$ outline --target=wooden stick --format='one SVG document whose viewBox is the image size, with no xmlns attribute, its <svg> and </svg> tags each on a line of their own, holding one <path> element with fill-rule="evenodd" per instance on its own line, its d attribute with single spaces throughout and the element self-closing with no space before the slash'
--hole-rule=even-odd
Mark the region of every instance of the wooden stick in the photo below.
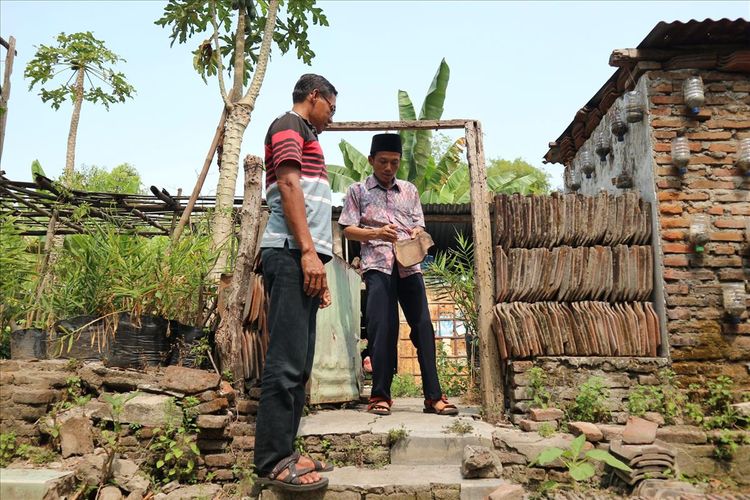
<svg viewBox="0 0 750 500">
<path fill-rule="evenodd" d="M 16 39 L 10 35 L 8 44 L 3 43 L 7 50 L 7 54 L 5 62 L 5 66 L 2 90 L 0 94 L 0 105 L 3 109 L 2 115 L 0 115 L 0 160 L 2 157 L 3 148 L 8 112 L 8 103 L 10 94 L 11 84 L 10 79 L 13 67 L 13 64 L 16 53 L 15 47 L 16 43 Z"/>
<path fill-rule="evenodd" d="M 335 122 L 326 128 L 327 131 L 375 131 L 398 130 L 437 129 L 462 129 L 474 121 L 463 119 L 454 119 L 452 120 L 424 120 L 402 121 L 365 121 L 343 122 Z"/>
<path fill-rule="evenodd" d="M 227 111 L 225 107 L 223 110 L 207 155 L 205 159 L 202 170 L 199 175 L 190 198 L 172 235 L 172 239 L 173 243 L 179 240 L 185 226 L 189 220 L 191 214 L 204 183 L 212 161 L 216 151 L 222 139 L 224 131 L 224 126 L 227 115 Z"/>
</svg>

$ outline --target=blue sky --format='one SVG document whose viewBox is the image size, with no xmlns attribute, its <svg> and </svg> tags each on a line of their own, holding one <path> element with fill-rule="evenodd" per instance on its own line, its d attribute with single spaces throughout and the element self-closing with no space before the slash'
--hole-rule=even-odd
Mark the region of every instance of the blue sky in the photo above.
<svg viewBox="0 0 750 500">
<path fill-rule="evenodd" d="M 262 155 L 264 134 L 271 119 L 291 107 L 291 90 L 298 76 L 308 71 L 325 75 L 339 90 L 336 120 L 397 120 L 396 90 L 407 90 L 418 108 L 443 56 L 452 70 L 443 118 L 470 118 L 482 121 L 486 158 L 521 158 L 552 173 L 554 186 L 562 185 L 562 166 L 543 166 L 542 159 L 549 142 L 557 138 L 577 112 L 615 70 L 607 64 L 612 49 L 635 47 L 659 21 L 750 17 L 750 2 L 661 2 L 319 1 L 331 24 L 327 28 L 313 27 L 308 35 L 316 57 L 308 67 L 291 56 L 274 53 L 241 152 Z M 0 35 L 16 37 L 18 54 L 14 67 L 7 129 L 1 168 L 14 180 L 30 180 L 30 163 L 38 158 L 49 176 L 58 176 L 63 168 L 72 105 L 66 104 L 56 111 L 44 104 L 23 78 L 23 69 L 39 44 L 52 44 L 58 32 L 91 31 L 127 61 L 119 66 L 137 90 L 136 99 L 109 109 L 84 103 L 78 133 L 76 166 L 95 165 L 110 168 L 127 161 L 138 169 L 146 186 L 153 185 L 172 191 L 191 192 L 215 130 L 222 106 L 215 78 L 204 84 L 192 67 L 192 50 L 207 36 L 198 36 L 187 45 L 170 47 L 167 31 L 153 24 L 165 6 L 165 1 L 66 1 L 0 0 Z M 338 142 L 344 137 L 364 152 L 369 146 L 370 133 L 331 132 L 320 135 L 328 163 L 341 163 Z M 214 194 L 218 175 L 214 164 L 202 192 Z"/>
</svg>

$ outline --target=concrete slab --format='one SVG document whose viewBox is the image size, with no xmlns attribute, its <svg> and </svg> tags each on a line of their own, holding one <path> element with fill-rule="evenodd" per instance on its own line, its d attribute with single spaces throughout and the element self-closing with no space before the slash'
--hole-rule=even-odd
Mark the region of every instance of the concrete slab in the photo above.
<svg viewBox="0 0 750 500">
<path fill-rule="evenodd" d="M 47 469 L 9 469 L 1 468 L 0 473 L 0 498 L 7 499 L 42 500 L 46 498 L 60 498 L 73 492 L 75 481 L 73 472 Z"/>
<path fill-rule="evenodd" d="M 414 466 L 391 465 L 378 469 L 365 469 L 353 467 L 336 468 L 333 472 L 321 474 L 330 479 L 327 491 L 309 495 L 309 499 L 318 498 L 343 499 L 350 498 L 360 498 L 360 494 L 380 494 L 395 495 L 394 498 L 398 498 L 397 493 L 409 494 L 414 499 L 417 493 L 424 493 L 450 486 L 459 487 L 461 500 L 481 500 L 507 481 L 500 479 L 474 479 L 464 480 L 461 476 L 459 468 L 455 466 Z M 262 500 L 302 499 L 301 495 L 287 496 L 271 489 L 263 491 Z"/>
</svg>

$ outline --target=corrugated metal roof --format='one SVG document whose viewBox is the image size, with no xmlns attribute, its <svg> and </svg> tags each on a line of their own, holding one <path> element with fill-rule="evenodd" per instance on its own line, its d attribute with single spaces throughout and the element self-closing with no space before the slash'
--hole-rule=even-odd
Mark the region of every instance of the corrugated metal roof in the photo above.
<svg viewBox="0 0 750 500">
<path fill-rule="evenodd" d="M 700 53 L 712 46 L 726 46 L 739 48 L 750 48 L 750 22 L 744 19 L 731 20 L 727 19 L 714 20 L 706 19 L 702 21 L 692 20 L 685 23 L 679 21 L 658 23 L 636 48 L 641 49 L 695 49 L 694 53 Z M 576 115 L 556 141 L 550 143 L 550 147 L 544 158 L 544 163 L 566 163 L 573 159 L 576 152 L 594 130 L 603 116 L 618 97 L 635 85 L 632 67 L 621 67 L 613 74 Z"/>
</svg>

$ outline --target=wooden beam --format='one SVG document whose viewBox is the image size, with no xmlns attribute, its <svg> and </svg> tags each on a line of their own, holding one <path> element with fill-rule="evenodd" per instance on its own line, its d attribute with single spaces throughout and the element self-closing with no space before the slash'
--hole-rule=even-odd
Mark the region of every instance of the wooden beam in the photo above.
<svg viewBox="0 0 750 500">
<path fill-rule="evenodd" d="M 494 303 L 494 276 L 492 266 L 492 240 L 490 218 L 490 193 L 488 188 L 482 140 L 481 122 L 475 121 L 466 124 L 467 159 L 469 167 L 470 179 L 472 222 L 474 241 L 474 255 L 476 294 L 478 309 L 478 332 L 480 348 L 480 374 L 482 407 L 490 422 L 502 421 L 504 409 L 504 398 L 498 345 L 492 329 L 492 319 Z"/>
<path fill-rule="evenodd" d="M 377 131 L 400 130 L 435 129 L 463 129 L 470 123 L 474 123 L 470 120 L 458 119 L 453 120 L 426 120 L 404 121 L 364 121 L 342 122 L 335 122 L 325 129 L 328 131 Z"/>
<path fill-rule="evenodd" d="M 718 46 L 715 45 L 711 46 L 693 46 L 683 49 L 649 49 L 627 48 L 613 50 L 609 59 L 609 65 L 615 67 L 620 67 L 633 65 L 641 61 L 649 61 L 662 62 L 667 61 L 675 57 L 693 56 L 716 57 L 738 50 L 746 49 L 746 46 L 738 45 L 730 45 Z"/>
</svg>

